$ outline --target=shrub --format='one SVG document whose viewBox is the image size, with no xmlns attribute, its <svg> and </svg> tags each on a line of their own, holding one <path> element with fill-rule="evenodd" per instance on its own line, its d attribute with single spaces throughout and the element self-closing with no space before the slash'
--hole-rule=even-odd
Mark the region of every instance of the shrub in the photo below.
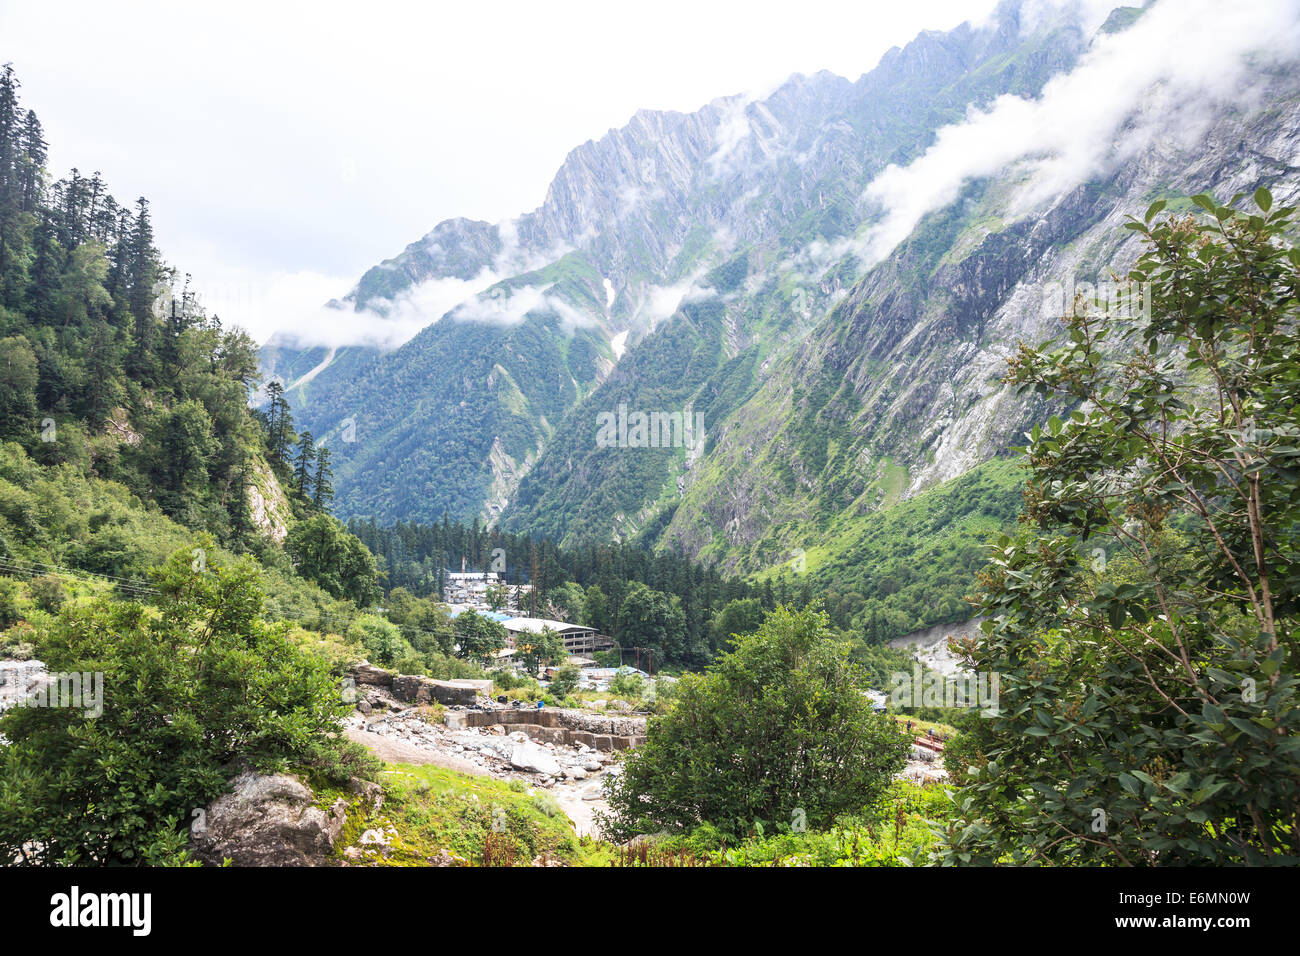
<svg viewBox="0 0 1300 956">
<path fill-rule="evenodd" d="M 264 624 L 257 569 L 249 561 L 196 573 L 189 550 L 182 550 L 155 573 L 158 610 L 137 603 L 100 600 L 83 607 L 65 609 L 58 621 L 37 634 L 37 652 L 52 671 L 102 673 L 101 714 L 90 708 L 15 708 L 0 718 L 0 730 L 12 743 L 0 751 L 0 858 L 12 859 L 29 840 L 40 846 L 32 862 L 47 865 L 98 865 L 176 862 L 190 813 L 216 796 L 240 765 L 263 769 L 303 764 L 333 778 L 365 771 L 366 763 L 344 739 L 333 736 L 347 707 L 326 662 L 301 651 L 287 635 L 288 626 Z"/>
<path fill-rule="evenodd" d="M 611 812 L 601 823 L 615 839 L 662 830 L 685 832 L 706 821 L 728 835 L 744 834 L 758 821 L 787 824 L 798 812 L 810 827 L 874 803 L 904 764 L 910 741 L 892 719 L 872 711 L 861 670 L 849 658 L 849 645 L 832 640 L 827 615 L 811 609 L 796 612 L 779 605 L 755 633 L 741 637 L 704 675 L 683 677 L 676 705 L 666 715 L 650 718 L 647 742 L 628 754 L 622 775 L 606 783 Z"/>
<path fill-rule="evenodd" d="M 575 663 L 567 662 L 558 668 L 550 685 L 550 692 L 560 698 L 568 697 L 578 686 L 581 681 L 581 670 Z"/>
<path fill-rule="evenodd" d="M 57 613 L 67 599 L 66 592 L 60 579 L 54 576 L 50 575 L 33 579 L 28 586 L 28 590 L 36 604 L 40 609 L 49 613 Z"/>
<path fill-rule="evenodd" d="M 0 576 L 0 629 L 10 628 L 22 618 L 19 602 L 20 585 L 16 580 Z"/>
<path fill-rule="evenodd" d="M 645 692 L 646 686 L 644 679 L 640 675 L 633 673 L 619 673 L 609 682 L 609 692 L 614 696 L 631 700 L 639 700 Z"/>
</svg>

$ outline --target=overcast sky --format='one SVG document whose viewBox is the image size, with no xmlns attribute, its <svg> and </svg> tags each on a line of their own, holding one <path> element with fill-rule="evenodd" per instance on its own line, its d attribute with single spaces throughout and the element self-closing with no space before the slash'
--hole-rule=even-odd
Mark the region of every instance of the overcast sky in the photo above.
<svg viewBox="0 0 1300 956">
<path fill-rule="evenodd" d="M 0 0 L 0 62 L 14 62 L 26 106 L 37 109 L 50 141 L 53 172 L 101 170 L 118 200 L 151 199 L 159 243 L 169 261 L 192 273 L 211 305 L 264 340 L 280 312 L 345 293 L 364 269 L 398 252 L 445 218 L 460 216 L 495 221 L 534 209 L 569 149 L 625 123 L 638 108 L 694 110 L 716 96 L 769 89 L 792 73 L 828 69 L 855 80 L 891 46 L 904 44 L 922 29 L 945 29 L 989 15 L 995 0 L 809 0 L 780 2 L 679 0 L 637 5 L 596 2 L 391 3 L 387 2 L 62 2 L 58 0 Z"/>
</svg>

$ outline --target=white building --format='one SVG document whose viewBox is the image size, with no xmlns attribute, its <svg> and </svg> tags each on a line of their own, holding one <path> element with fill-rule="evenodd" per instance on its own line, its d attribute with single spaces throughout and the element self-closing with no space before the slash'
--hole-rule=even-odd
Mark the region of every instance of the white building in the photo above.
<svg viewBox="0 0 1300 956">
<path fill-rule="evenodd" d="M 515 646 L 518 637 L 539 634 L 544 630 L 548 629 L 558 634 L 563 638 L 566 651 L 570 653 L 585 652 L 613 647 L 613 643 L 609 638 L 598 634 L 594 628 L 541 618 L 516 617 L 501 622 L 507 631 L 509 646 Z"/>
</svg>

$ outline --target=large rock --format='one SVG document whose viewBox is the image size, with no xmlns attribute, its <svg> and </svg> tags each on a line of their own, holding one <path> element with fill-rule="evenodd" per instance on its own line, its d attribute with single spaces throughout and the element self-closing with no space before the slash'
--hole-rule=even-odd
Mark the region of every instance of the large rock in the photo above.
<svg viewBox="0 0 1300 956">
<path fill-rule="evenodd" d="M 546 752 L 530 743 L 522 742 L 515 744 L 508 759 L 511 766 L 515 769 L 525 772 L 536 773 L 551 776 L 558 774 L 561 768 L 558 762 Z"/>
<path fill-rule="evenodd" d="M 313 806 L 314 793 L 294 775 L 262 775 L 246 772 L 232 780 L 233 791 L 216 799 L 191 823 L 191 842 L 196 855 L 204 862 L 217 865 L 227 858 L 236 866 L 304 866 L 327 865 L 333 862 L 333 849 L 345 823 L 348 802 L 338 799 L 328 811 Z"/>
<path fill-rule="evenodd" d="M 403 701 L 421 704 L 431 704 L 435 699 L 427 678 L 409 675 L 400 675 L 393 678 L 392 687 L 394 696 Z"/>
<path fill-rule="evenodd" d="M 0 663 L 0 712 L 18 704 L 35 693 L 50 680 L 44 664 L 38 660 L 15 661 L 3 659 Z"/>
<path fill-rule="evenodd" d="M 417 704 L 430 704 L 435 702 L 446 705 L 474 705 L 476 696 L 476 682 L 464 681 L 444 681 L 416 675 L 400 675 L 393 678 L 392 684 L 393 695 L 400 700 Z"/>
<path fill-rule="evenodd" d="M 357 685 L 370 685 L 382 687 L 391 687 L 394 682 L 394 676 L 392 672 L 363 661 L 352 669 L 352 676 Z"/>
</svg>

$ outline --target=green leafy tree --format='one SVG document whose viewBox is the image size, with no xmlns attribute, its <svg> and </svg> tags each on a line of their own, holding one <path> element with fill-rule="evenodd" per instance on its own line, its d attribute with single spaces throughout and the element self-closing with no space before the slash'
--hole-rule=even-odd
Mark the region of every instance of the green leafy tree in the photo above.
<svg viewBox="0 0 1300 956">
<path fill-rule="evenodd" d="M 517 638 L 516 653 L 530 674 L 537 676 L 542 668 L 553 664 L 563 659 L 566 653 L 562 635 L 549 628 L 543 628 L 539 633 Z"/>
<path fill-rule="evenodd" d="M 7 577 L 0 577 L 0 629 L 6 629 L 12 626 L 22 618 L 22 613 L 19 601 L 21 586 L 18 581 Z"/>
<path fill-rule="evenodd" d="M 20 335 L 0 337 L 0 438 L 15 438 L 31 436 L 37 428 L 36 414 L 37 358 L 27 339 Z"/>
<path fill-rule="evenodd" d="M 557 669 L 550 685 L 550 692 L 558 698 L 565 698 L 576 690 L 582 679 L 581 669 L 574 662 L 566 662 Z"/>
<path fill-rule="evenodd" d="M 611 835 L 622 840 L 638 833 L 690 830 L 705 822 L 732 836 L 741 836 L 756 824 L 788 824 L 801 817 L 810 827 L 825 824 L 842 812 L 859 811 L 876 801 L 905 762 L 910 740 L 894 721 L 872 710 L 860 669 L 851 661 L 849 645 L 834 640 L 826 614 L 813 609 L 797 611 L 778 605 L 755 633 L 743 637 L 702 674 L 683 677 L 674 708 L 650 721 L 646 743 L 627 754 L 623 774 L 606 784 L 611 813 L 605 823 Z"/>
<path fill-rule="evenodd" d="M 604 592 L 599 585 L 593 584 L 586 589 L 580 621 L 583 625 L 595 628 L 598 632 L 608 634 L 611 630 L 608 607 L 608 600 Z"/>
<path fill-rule="evenodd" d="M 615 674 L 609 685 L 609 692 L 617 697 L 632 700 L 639 700 L 646 691 L 646 682 L 640 675 L 630 672 Z"/>
<path fill-rule="evenodd" d="M 559 612 L 561 620 L 570 623 L 576 623 L 580 621 L 583 613 L 585 601 L 585 593 L 581 586 L 573 582 L 567 582 L 549 591 L 548 599 L 551 605 Z"/>
<path fill-rule="evenodd" d="M 729 643 L 733 636 L 751 633 L 761 625 L 764 616 L 761 600 L 757 598 L 733 600 L 727 604 L 715 615 L 712 624 L 714 647 L 724 647 Z"/>
<path fill-rule="evenodd" d="M 218 445 L 213 435 L 213 423 L 204 406 L 199 402 L 190 400 L 161 412 L 156 418 L 146 437 L 144 454 L 149 462 L 155 485 L 155 496 L 165 512 L 189 523 L 200 523 L 194 513 L 209 489 L 209 465 Z"/>
<path fill-rule="evenodd" d="M 327 514 L 317 514 L 292 526 L 285 540 L 285 548 L 300 575 L 315 582 L 332 595 L 350 599 L 360 608 L 372 604 L 381 593 L 377 583 L 377 567 L 373 556 L 355 536 L 348 533 L 337 520 Z"/>
<path fill-rule="evenodd" d="M 666 658 L 680 658 L 686 640 L 686 622 L 679 597 L 649 588 L 641 582 L 634 582 L 629 588 L 619 609 L 617 635 L 619 643 L 625 647 L 638 647 L 650 650 L 652 662 L 663 663 Z"/>
<path fill-rule="evenodd" d="M 1132 223 L 1146 246 L 1129 277 L 1150 286 L 1151 310 L 1126 320 L 1085 302 L 1076 305 L 1060 344 L 1022 349 L 1011 365 L 1011 382 L 1081 403 L 1065 422 L 1055 418 L 1031 433 L 1023 531 L 998 542 L 982 582 L 983 610 L 992 617 L 967 655 L 974 669 L 1000 673 L 1000 715 L 975 722 L 959 762 L 968 769 L 944 855 L 946 861 L 1127 865 L 1300 863 L 1300 714 L 1296 699 L 1296 618 L 1300 587 L 1300 314 L 1300 252 L 1292 245 L 1294 209 L 1274 209 L 1268 192 L 1258 191 L 1253 212 L 1241 212 L 1201 195 L 1193 200 L 1210 215 L 1156 220 L 1163 202 Z"/>
<path fill-rule="evenodd" d="M 453 633 L 457 648 L 457 656 L 468 659 L 486 660 L 506 646 L 506 630 L 500 623 L 470 610 L 458 614 L 453 623 Z"/>
<path fill-rule="evenodd" d="M 65 611 L 55 625 L 37 635 L 37 650 L 52 672 L 103 674 L 99 708 L 85 697 L 85 707 L 13 708 L 0 719 L 0 730 L 12 743 L 0 749 L 0 854 L 43 865 L 105 865 L 171 863 L 180 860 L 192 812 L 218 795 L 240 765 L 263 770 L 328 767 L 341 775 L 375 770 L 351 745 L 334 737 L 346 706 L 325 661 L 304 654 L 286 637 L 287 625 L 264 624 L 257 567 L 247 562 L 195 572 L 190 551 L 180 551 L 153 575 L 159 592 L 156 611 L 136 602 L 101 600 Z"/>
<path fill-rule="evenodd" d="M 403 637 L 402 632 L 394 623 L 375 615 L 359 615 L 352 623 L 348 636 L 359 641 L 364 648 L 368 659 L 378 665 L 391 668 L 412 652 L 412 648 Z"/>
<path fill-rule="evenodd" d="M 58 577 L 51 575 L 46 575 L 34 578 L 29 582 L 28 587 L 33 600 L 38 607 L 48 613 L 57 613 L 62 606 L 66 603 L 67 595 L 62 582 Z"/>
</svg>

